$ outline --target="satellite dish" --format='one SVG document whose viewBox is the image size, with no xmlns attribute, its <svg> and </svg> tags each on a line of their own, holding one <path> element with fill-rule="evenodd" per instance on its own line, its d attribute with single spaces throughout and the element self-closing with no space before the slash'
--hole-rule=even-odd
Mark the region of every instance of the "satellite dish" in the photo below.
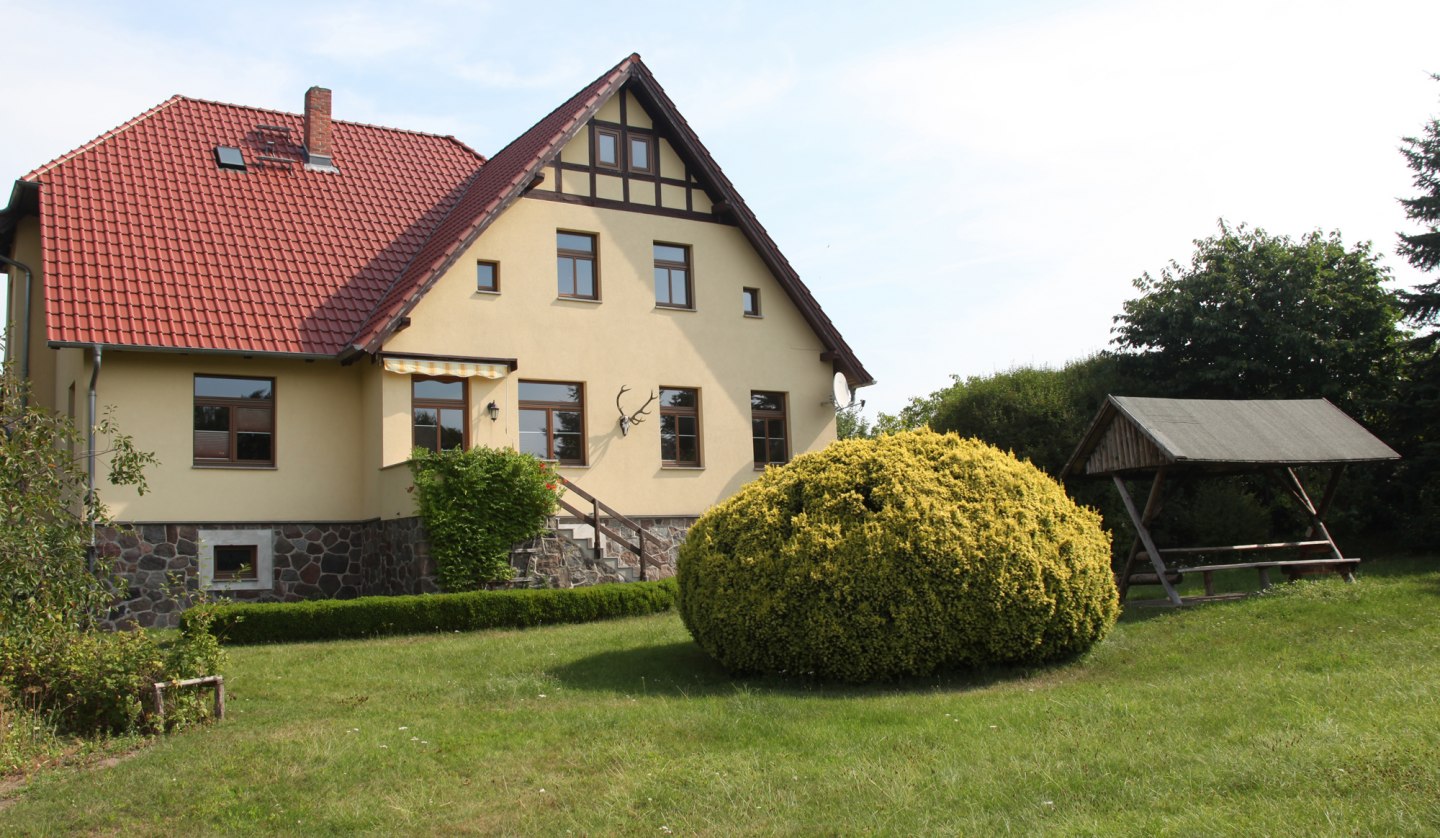
<svg viewBox="0 0 1440 838">
<path fill-rule="evenodd" d="M 844 373 L 838 372 L 834 374 L 832 389 L 832 403 L 837 411 L 850 407 L 853 403 L 853 396 Z"/>
</svg>

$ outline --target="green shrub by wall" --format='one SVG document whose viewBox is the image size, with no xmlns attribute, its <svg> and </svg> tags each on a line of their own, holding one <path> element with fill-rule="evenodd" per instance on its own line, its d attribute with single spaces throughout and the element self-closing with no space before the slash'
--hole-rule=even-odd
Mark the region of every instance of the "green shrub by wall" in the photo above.
<svg viewBox="0 0 1440 838">
<path fill-rule="evenodd" d="M 552 624 L 575 623 L 669 611 L 675 601 L 676 585 L 673 578 L 656 582 L 613 584 L 567 589 L 527 589 L 412 596 L 370 597 L 348 600 L 320 600 L 292 603 L 233 603 L 214 607 L 213 631 L 224 643 L 241 644 L 322 640 L 436 632 L 467 631 L 494 628 L 520 628 Z M 181 615 L 182 627 L 191 614 Z"/>
<path fill-rule="evenodd" d="M 837 443 L 766 473 L 699 519 L 690 531 L 677 559 L 681 617 L 699 645 L 731 671 L 791 673 L 858 682 L 926 674 L 956 668 L 1054 659 L 1085 650 L 1108 631 L 1118 616 L 1118 601 L 1110 569 L 1108 537 L 1094 512 L 1076 506 L 1055 482 L 1033 466 L 985 444 L 924 430 Z"/>
</svg>

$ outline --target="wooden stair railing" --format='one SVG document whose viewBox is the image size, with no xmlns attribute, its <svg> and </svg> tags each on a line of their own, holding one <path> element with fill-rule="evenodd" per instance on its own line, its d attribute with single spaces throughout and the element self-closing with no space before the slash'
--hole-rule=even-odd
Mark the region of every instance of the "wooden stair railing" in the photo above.
<svg viewBox="0 0 1440 838">
<path fill-rule="evenodd" d="M 603 534 L 614 540 L 637 556 L 639 560 L 639 581 L 647 581 L 645 548 L 647 537 L 645 529 L 636 522 L 625 516 L 587 492 L 563 476 L 556 474 L 567 490 L 591 504 L 591 510 L 588 514 L 560 497 L 557 502 L 559 506 L 592 527 L 597 534 L 594 545 L 595 560 L 599 561 L 602 556 L 602 546 L 599 534 Z M 636 540 L 632 542 L 613 529 L 601 523 L 600 514 L 602 510 L 613 520 L 631 528 L 636 534 Z"/>
</svg>

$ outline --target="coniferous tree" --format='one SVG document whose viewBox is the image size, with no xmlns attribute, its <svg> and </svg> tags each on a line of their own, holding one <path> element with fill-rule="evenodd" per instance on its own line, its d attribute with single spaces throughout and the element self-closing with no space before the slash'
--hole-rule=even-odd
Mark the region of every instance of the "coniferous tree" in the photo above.
<svg viewBox="0 0 1440 838">
<path fill-rule="evenodd" d="M 1398 252 L 1421 271 L 1431 271 L 1440 265 L 1440 117 L 1432 117 L 1419 135 L 1405 138 L 1401 152 L 1414 173 L 1414 182 L 1420 194 L 1416 197 L 1400 199 L 1409 219 L 1420 222 L 1424 230 L 1411 234 L 1401 233 Z M 1440 324 L 1440 278 L 1401 294 L 1402 307 L 1407 318 L 1418 327 Z M 1422 339 L 1427 346 L 1434 347 L 1440 336 L 1434 332 Z M 1440 82 L 1440 73 L 1432 77 Z"/>
</svg>

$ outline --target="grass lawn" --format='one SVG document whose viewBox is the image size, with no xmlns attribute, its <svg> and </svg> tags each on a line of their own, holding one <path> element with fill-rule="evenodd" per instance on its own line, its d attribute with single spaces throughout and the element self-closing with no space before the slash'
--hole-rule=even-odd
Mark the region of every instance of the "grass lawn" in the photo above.
<svg viewBox="0 0 1440 838">
<path fill-rule="evenodd" d="M 793 834 L 1395 835 L 1440 833 L 1440 573 L 1435 560 L 1368 561 L 1357 585 L 1328 581 L 1286 585 L 1255 599 L 1175 611 L 1134 611 L 1088 657 L 1065 665 L 859 689 L 768 679 L 731 680 L 698 651 L 674 615 L 534 630 L 233 649 L 228 677 L 232 715 L 219 725 L 165 738 L 111 767 L 50 772 L 33 781 L 0 814 L 0 834 L 214 834 Z"/>
</svg>

